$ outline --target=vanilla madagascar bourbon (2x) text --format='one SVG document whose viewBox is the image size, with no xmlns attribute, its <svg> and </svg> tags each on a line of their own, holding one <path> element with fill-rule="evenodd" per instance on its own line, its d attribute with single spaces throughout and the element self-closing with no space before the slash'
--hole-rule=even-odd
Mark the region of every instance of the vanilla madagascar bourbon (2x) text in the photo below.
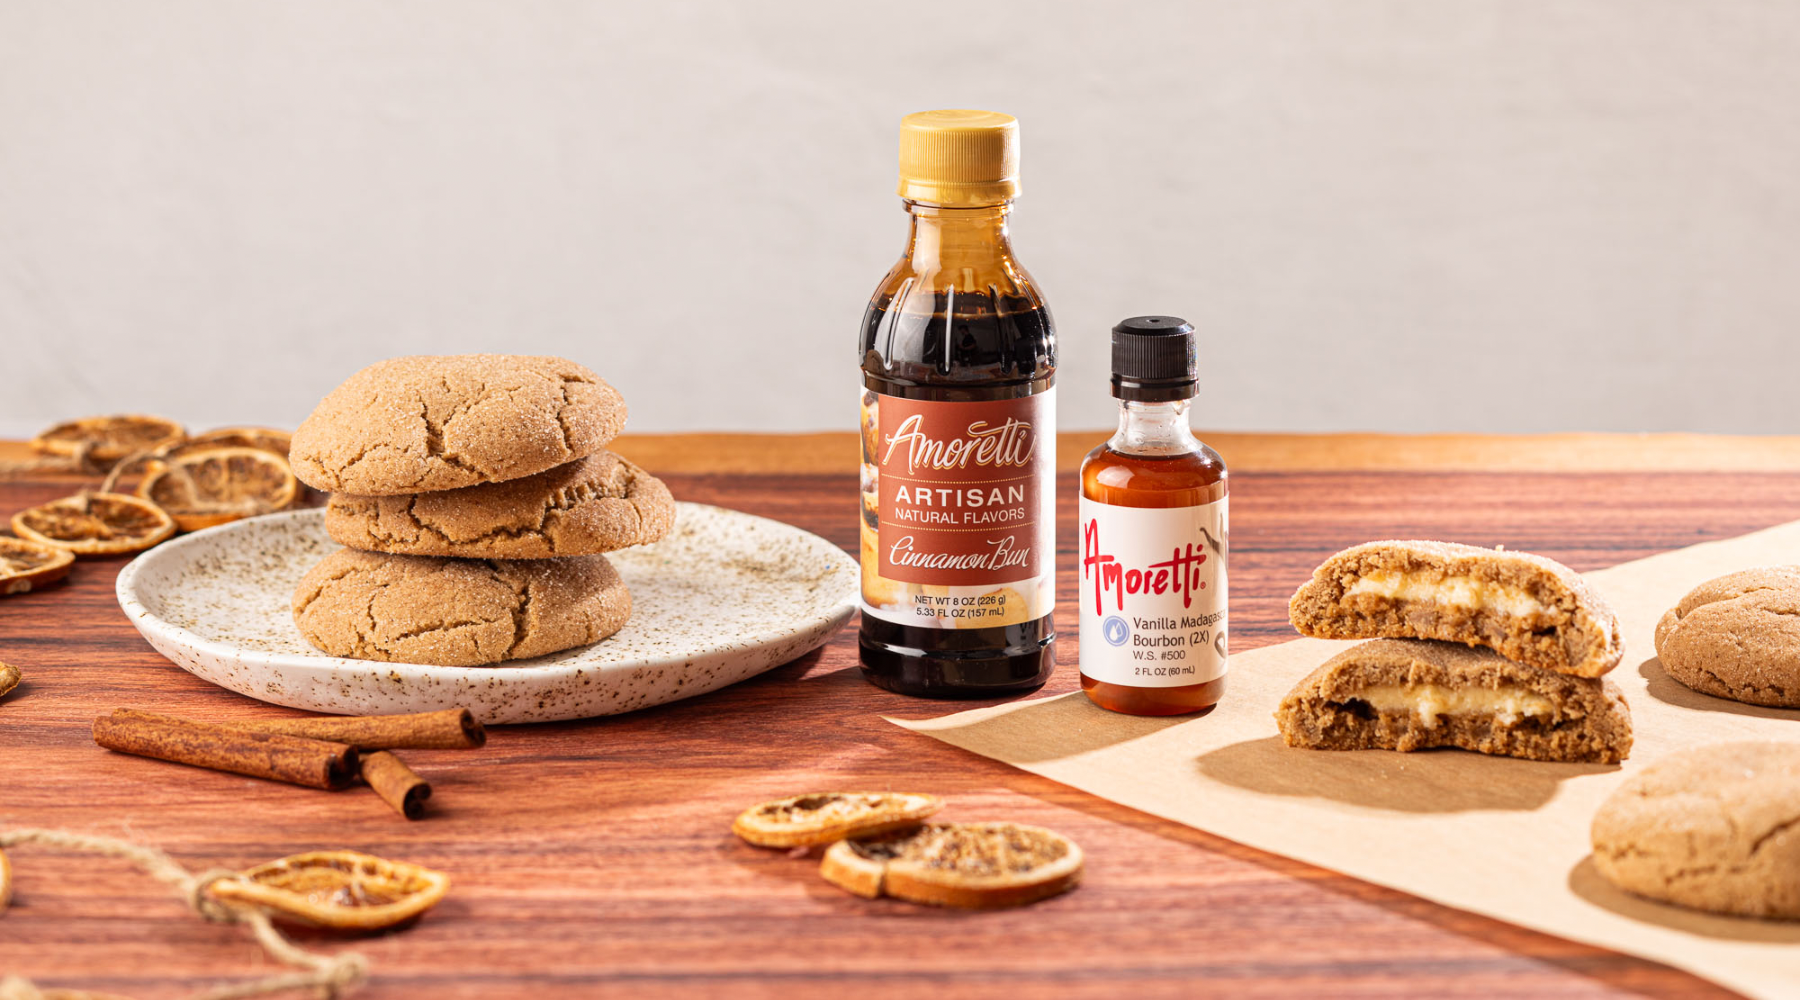
<svg viewBox="0 0 1800 1000">
<path fill-rule="evenodd" d="M 1047 681 L 1054 664 L 1054 416 L 1055 334 L 1050 314 L 1030 277 L 1013 258 L 1006 220 L 1017 188 L 1017 121 L 990 112 L 948 111 L 909 115 L 902 125 L 900 191 L 911 221 L 906 252 L 872 297 L 861 331 L 862 469 L 861 529 L 862 617 L 859 644 L 863 674 L 876 685 L 907 694 L 941 697 L 977 697 L 1031 690 Z"/>
</svg>

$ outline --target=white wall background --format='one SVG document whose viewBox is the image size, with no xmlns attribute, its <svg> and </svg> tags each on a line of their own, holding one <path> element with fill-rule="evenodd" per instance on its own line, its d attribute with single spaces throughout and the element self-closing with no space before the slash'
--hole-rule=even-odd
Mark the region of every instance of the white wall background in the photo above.
<svg viewBox="0 0 1800 1000">
<path fill-rule="evenodd" d="M 896 125 L 906 111 L 960 105 L 1009 111 L 1022 119 L 1024 188 L 1014 230 L 1022 258 L 1046 290 L 1063 335 L 1063 426 L 1107 425 L 1106 330 L 1128 313 L 1178 312 L 1201 326 L 1207 376 L 1198 422 L 1210 428 L 1536 431 L 1594 429 L 1800 432 L 1792 384 L 1800 368 L 1800 2 L 1790 0 L 1243 0 L 941 3 L 390 0 L 0 0 L 0 435 L 86 412 L 162 411 L 201 427 L 230 422 L 297 423 L 343 375 L 389 354 L 482 351 L 562 353 L 591 365 L 628 394 L 635 430 L 849 428 L 857 325 L 868 293 L 900 250 L 905 222 L 893 193 Z"/>
</svg>

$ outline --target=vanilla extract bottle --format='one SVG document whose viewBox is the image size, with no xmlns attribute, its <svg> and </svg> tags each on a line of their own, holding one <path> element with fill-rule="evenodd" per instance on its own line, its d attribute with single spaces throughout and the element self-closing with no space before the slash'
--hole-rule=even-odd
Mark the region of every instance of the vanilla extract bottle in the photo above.
<svg viewBox="0 0 1800 1000">
<path fill-rule="evenodd" d="M 927 697 L 985 697 L 1032 690 L 1046 682 L 1054 666 L 1054 422 L 1055 334 L 1050 314 L 1031 277 L 1014 258 L 1007 221 L 1018 187 L 1018 124 L 1011 116 L 981 111 L 936 111 L 908 115 L 901 124 L 899 192 L 911 220 L 906 252 L 873 294 L 862 325 L 862 615 L 859 643 L 863 675 L 878 687 Z"/>
<path fill-rule="evenodd" d="M 1121 713 L 1162 716 L 1210 712 L 1224 694 L 1227 663 L 1228 476 L 1220 456 L 1193 436 L 1187 412 L 1198 382 L 1193 327 L 1175 316 L 1142 316 L 1121 321 L 1112 332 L 1112 394 L 1121 401 L 1118 431 L 1082 462 L 1078 523 L 1079 661 L 1083 691 L 1098 705 Z"/>
</svg>

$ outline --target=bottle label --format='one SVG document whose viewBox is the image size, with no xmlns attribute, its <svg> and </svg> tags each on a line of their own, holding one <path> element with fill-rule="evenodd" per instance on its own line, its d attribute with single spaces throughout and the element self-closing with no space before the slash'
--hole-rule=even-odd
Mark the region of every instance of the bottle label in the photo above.
<svg viewBox="0 0 1800 1000">
<path fill-rule="evenodd" d="M 1227 500 L 1183 508 L 1140 508 L 1107 504 L 1081 497 L 1078 518 L 1079 669 L 1083 675 L 1103 682 L 1140 687 L 1171 687 L 1203 683 L 1221 677 L 1227 670 Z"/>
<path fill-rule="evenodd" d="M 955 629 L 992 627 L 1028 622 L 1050 614 L 1054 605 L 1054 474 L 1055 466 L 1054 389 L 1023 398 L 977 402 L 917 400 L 863 392 L 861 564 L 864 614 L 915 627 Z"/>
</svg>

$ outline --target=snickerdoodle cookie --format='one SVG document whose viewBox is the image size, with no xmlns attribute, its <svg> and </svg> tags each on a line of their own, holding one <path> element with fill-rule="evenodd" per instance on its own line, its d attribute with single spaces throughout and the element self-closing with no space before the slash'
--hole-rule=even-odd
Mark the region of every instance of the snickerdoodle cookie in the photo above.
<svg viewBox="0 0 1800 1000">
<path fill-rule="evenodd" d="M 380 497 L 334 494 L 326 511 L 326 528 L 334 540 L 349 547 L 371 551 L 470 558 L 529 559 L 596 554 L 656 541 L 666 534 L 675 521 L 674 500 L 663 482 L 608 451 L 522 479 L 421 494 Z"/>
<path fill-rule="evenodd" d="M 1383 749 L 1405 751 L 1452 746 L 1483 753 L 1549 761 L 1614 763 L 1628 757 L 1633 740 L 1631 717 L 1621 692 L 1609 679 L 1578 677 L 1513 662 L 1490 650 L 1428 640 L 1381 639 L 1364 643 L 1338 654 L 1296 685 L 1280 704 L 1275 716 L 1287 746 L 1329 750 Z"/>
<path fill-rule="evenodd" d="M 1591 828 L 1594 863 L 1601 874 L 1622 889 L 1650 898 L 1706 911 L 1754 917 L 1800 919 L 1800 796 L 1800 743 L 1740 742 L 1704 746 L 1659 759 L 1621 785 L 1598 809 Z"/>
<path fill-rule="evenodd" d="M 616 571 L 602 555 L 531 561 L 488 561 L 381 554 L 344 549 L 327 557 L 304 576 L 291 602 L 295 620 L 306 640 L 328 654 L 359 659 L 444 666 L 473 666 L 534 657 L 599 641 L 619 630 L 631 614 L 630 596 Z"/>
<path fill-rule="evenodd" d="M 1575 676 L 1596 677 L 1615 667 L 1622 657 L 1623 643 L 1614 613 L 1578 574 L 1557 562 L 1535 555 L 1433 541 L 1378 541 L 1352 547 L 1328 558 L 1290 600 L 1291 624 L 1304 635 L 1334 639 L 1419 638 L 1486 646 L 1514 661 Z"/>
<path fill-rule="evenodd" d="M 289 458 L 298 479 L 319 490 L 376 496 L 444 490 L 522 478 L 596 453 L 618 434 L 627 419 L 622 396 L 587 368 L 561 358 L 500 355 L 404 356 L 380 362 L 355 374 L 325 397 L 293 436 Z"/>
<path fill-rule="evenodd" d="M 1702 693 L 1747 703 L 1781 707 L 1800 707 L 1800 566 L 1773 566 L 1742 571 L 1711 580 L 1692 590 L 1658 622 L 1654 645 L 1666 673 L 1684 685 Z"/>
</svg>

